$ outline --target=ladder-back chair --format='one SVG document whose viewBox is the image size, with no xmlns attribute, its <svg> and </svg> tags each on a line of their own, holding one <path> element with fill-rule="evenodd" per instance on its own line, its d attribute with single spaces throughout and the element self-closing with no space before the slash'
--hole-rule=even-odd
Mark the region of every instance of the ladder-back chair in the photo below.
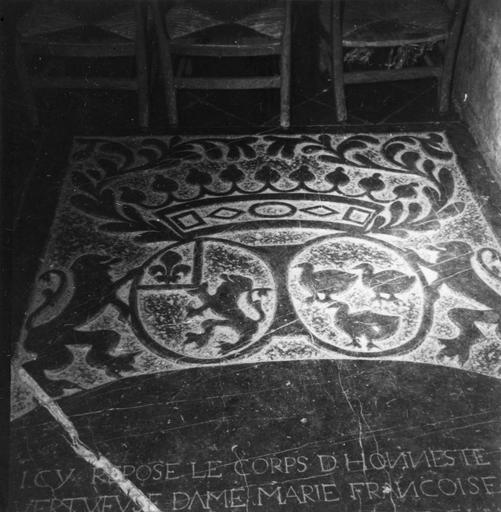
<svg viewBox="0 0 501 512">
<path fill-rule="evenodd" d="M 176 0 L 172 2 L 153 0 L 153 13 L 159 45 L 160 65 L 165 87 L 168 118 L 170 126 L 178 125 L 177 92 L 181 89 L 220 89 L 224 90 L 249 89 L 269 89 L 278 88 L 280 92 L 280 123 L 282 127 L 289 127 L 290 91 L 291 9 L 289 0 Z M 186 60 L 194 57 L 207 58 L 251 58 L 265 56 L 278 57 L 277 71 L 273 74 L 253 76 L 193 76 L 189 71 L 190 67 L 185 65 Z"/>
<path fill-rule="evenodd" d="M 138 91 L 138 120 L 141 127 L 147 127 L 149 122 L 148 79 L 148 63 L 146 47 L 146 5 L 140 1 L 112 0 L 101 1 L 91 0 L 43 0 L 34 2 L 17 24 L 16 63 L 20 83 L 30 110 L 32 124 L 37 127 L 39 122 L 34 93 L 36 89 L 56 88 L 61 89 L 117 89 Z M 83 73 L 75 62 L 89 59 L 94 63 L 101 62 L 101 68 L 113 68 L 112 62 L 127 56 L 132 59 L 134 69 L 129 74 L 129 69 L 120 76 L 100 70 L 98 74 L 89 74 L 90 66 L 85 66 Z"/>
<path fill-rule="evenodd" d="M 450 102 L 450 92 L 453 73 L 461 31 L 467 7 L 468 0 L 331 0 L 331 28 L 332 74 L 336 109 L 338 121 L 347 120 L 344 85 L 359 83 L 404 80 L 433 76 L 438 79 L 438 103 L 440 112 L 447 112 Z M 435 51 L 422 51 L 423 65 L 397 66 L 390 69 L 370 69 L 346 70 L 345 59 L 346 52 L 355 49 L 400 48 L 418 48 L 421 44 Z"/>
</svg>

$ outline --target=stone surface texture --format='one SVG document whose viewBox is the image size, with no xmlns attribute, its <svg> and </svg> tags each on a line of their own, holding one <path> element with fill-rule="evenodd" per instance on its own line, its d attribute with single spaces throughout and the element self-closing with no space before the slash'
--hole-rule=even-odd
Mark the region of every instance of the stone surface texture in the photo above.
<svg viewBox="0 0 501 512">
<path fill-rule="evenodd" d="M 320 133 L 214 136 L 86 137 L 75 141 L 12 370 L 12 396 L 10 506 L 16 512 L 81 512 L 262 511 L 499 512 L 499 432 L 501 288 L 501 252 L 495 221 L 477 189 L 471 190 L 445 132 L 427 131 L 392 133 Z"/>
<path fill-rule="evenodd" d="M 288 135 L 195 137 L 82 138 L 75 144 L 51 235 L 16 358 L 15 368 L 24 368 L 49 396 L 56 397 L 101 385 L 121 377 L 203 365 L 307 359 L 384 358 L 451 366 L 495 377 L 500 376 L 501 252 L 498 241 L 467 185 L 444 133 L 423 132 L 400 134 Z M 31 396 L 14 371 L 13 415 L 20 415 L 33 405 Z"/>
<path fill-rule="evenodd" d="M 501 34 L 501 3 L 496 0 L 471 0 L 458 57 L 458 64 L 456 69 L 455 88 L 456 101 L 493 173 L 501 181 Z"/>
<path fill-rule="evenodd" d="M 42 407 L 13 422 L 13 448 L 17 458 L 11 476 L 12 510 L 45 512 L 68 510 L 73 512 L 174 511 L 279 510 L 308 511 L 495 512 L 499 510 L 500 481 L 499 444 L 499 380 L 456 369 L 388 361 L 325 361 L 277 362 L 201 368 L 133 377 L 58 401 L 79 433 L 80 441 L 96 453 L 102 454 L 148 497 L 151 509 L 138 507 L 130 495 L 121 492 L 113 479 L 100 467 L 93 466 L 75 455 L 60 426 Z"/>
</svg>

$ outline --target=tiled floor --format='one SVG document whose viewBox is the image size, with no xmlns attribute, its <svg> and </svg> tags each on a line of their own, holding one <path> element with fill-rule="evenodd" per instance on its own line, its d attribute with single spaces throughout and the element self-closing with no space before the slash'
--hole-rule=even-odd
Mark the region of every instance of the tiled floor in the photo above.
<svg viewBox="0 0 501 512">
<path fill-rule="evenodd" d="M 309 353 L 299 362 L 248 364 L 230 372 L 219 368 L 194 369 L 193 373 L 142 381 L 140 387 L 111 388 L 105 397 L 88 392 L 78 404 L 64 398 L 60 403 L 83 437 L 71 446 L 85 460 L 85 446 L 102 449 L 114 464 L 132 464 L 146 474 L 158 456 L 163 461 L 162 478 L 175 477 L 176 463 L 193 462 L 191 468 L 179 465 L 180 479 L 175 486 L 179 510 L 188 510 L 197 471 L 213 472 L 215 482 L 223 478 L 225 489 L 247 488 L 247 498 L 269 510 L 278 504 L 296 506 L 312 503 L 320 510 L 339 499 L 334 481 L 314 480 L 319 473 L 331 474 L 338 458 L 345 471 L 340 478 L 356 487 L 347 488 L 348 512 L 377 497 L 383 506 L 365 510 L 445 511 L 452 480 L 459 512 L 480 512 L 475 506 L 476 495 L 489 493 L 498 474 L 494 462 L 487 473 L 483 472 L 494 453 L 496 419 L 495 406 L 499 391 L 496 379 L 434 367 L 425 372 L 407 362 L 323 361 Z M 53 93 L 40 95 L 41 131 L 34 133 L 28 128 L 26 114 L 12 75 L 6 100 L 7 119 L 5 184 L 7 191 L 8 234 L 12 237 L 12 263 L 7 314 L 14 340 L 18 337 L 64 178 L 73 137 L 82 135 L 103 136 L 138 135 L 134 97 L 127 93 Z M 465 175 L 465 184 L 495 231 L 501 229 L 499 194 L 466 128 L 453 112 L 441 117 L 436 110 L 436 90 L 434 80 L 350 86 L 347 90 L 348 123 L 337 124 L 330 81 L 316 73 L 295 40 L 297 64 L 294 74 L 290 133 L 355 133 L 396 134 L 418 131 L 444 131 Z M 180 134 L 278 134 L 278 95 L 274 92 L 192 92 L 180 94 Z M 369 458 L 368 471 L 382 467 L 377 454 L 400 459 L 399 476 L 418 482 L 419 474 L 405 472 L 417 456 L 431 473 L 449 464 L 454 471 L 442 474 L 442 487 L 416 488 L 412 504 L 396 509 L 387 497 L 402 495 L 403 489 L 388 488 L 381 479 L 358 475 L 354 454 L 362 442 Z M 294 290 L 289 298 L 306 327 L 302 335 L 315 336 L 329 348 L 333 337 L 311 326 L 315 308 L 322 307 L 323 295 L 309 301 L 304 293 L 313 283 L 297 267 L 323 251 L 340 252 L 339 239 L 330 239 L 298 252 L 288 286 Z M 71 501 L 72 512 L 133 510 L 109 485 L 101 474 L 93 474 L 102 502 L 85 497 L 89 467 L 77 457 L 77 461 L 45 469 L 57 472 L 44 474 L 50 479 L 76 474 L 73 496 L 82 495 L 82 501 Z M 40 413 L 20 424 L 18 432 L 40 431 L 40 442 L 32 443 L 24 434 L 17 437 L 16 445 L 26 460 L 73 460 L 73 452 L 51 433 L 56 427 L 48 415 Z M 282 487 L 284 495 L 269 497 L 274 487 L 262 487 L 262 475 L 281 482 L 300 477 L 304 472 L 317 485 L 301 489 L 302 497 L 292 498 L 299 488 Z M 151 136 L 167 134 L 165 109 L 160 84 L 153 88 Z M 265 249 L 247 252 L 256 270 L 243 276 L 264 289 L 272 289 L 259 266 Z M 42 480 L 31 466 L 23 479 L 25 495 L 35 499 Z M 232 498 L 224 496 L 227 507 L 219 503 L 193 505 L 192 510 L 242 507 L 240 491 Z M 52 512 L 56 504 L 41 501 L 22 506 L 25 512 Z M 391 331 L 397 303 L 389 302 L 379 313 L 387 316 L 385 326 Z M 422 509 L 422 502 L 438 491 L 446 500 Z M 341 305 L 324 314 L 342 325 Z M 409 274 L 415 268 L 396 256 L 399 271 Z M 354 338 L 348 351 L 373 350 Z M 137 425 L 123 437 L 114 425 Z M 194 345 L 177 357 L 196 358 Z M 150 452 L 156 442 L 168 447 L 160 454 Z M 216 425 L 210 435 L 193 425 Z M 423 429 L 437 434 L 420 444 Z M 126 447 L 130 459 L 113 460 Z M 346 266 L 340 255 L 338 265 L 350 273 L 355 264 Z M 262 293 L 261 300 L 277 301 L 277 295 Z M 412 281 L 401 301 L 413 302 L 405 295 L 414 293 Z M 149 485 L 150 475 L 142 481 L 155 494 L 157 487 Z M 476 471 L 468 478 L 463 470 L 467 465 Z M 93 412 L 105 407 L 110 411 L 103 416 Z M 492 324 L 493 313 L 479 319 Z M 422 353 L 416 359 L 425 362 L 430 355 Z M 187 242 L 180 251 L 194 250 Z M 183 437 L 185 423 L 192 429 Z M 238 459 L 247 471 L 238 471 Z M 469 241 L 476 247 L 482 245 L 473 238 Z M 145 445 L 133 441 L 143 436 Z M 161 390 L 171 398 L 167 404 Z M 233 274 L 225 279 L 236 282 Z M 229 242 L 229 253 L 236 247 Z"/>
</svg>

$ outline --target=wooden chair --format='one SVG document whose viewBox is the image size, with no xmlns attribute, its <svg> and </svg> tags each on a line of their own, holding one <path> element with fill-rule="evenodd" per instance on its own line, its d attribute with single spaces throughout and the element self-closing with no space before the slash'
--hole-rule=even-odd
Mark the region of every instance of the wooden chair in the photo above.
<svg viewBox="0 0 501 512">
<path fill-rule="evenodd" d="M 130 2 L 111 0 L 105 2 L 93 0 L 36 0 L 17 25 L 16 62 L 19 79 L 27 102 L 30 108 L 32 124 L 37 127 L 39 122 L 34 93 L 35 89 L 51 88 L 68 89 L 117 89 L 138 91 L 138 120 L 141 127 L 146 128 L 149 124 L 148 78 L 148 62 L 146 48 L 146 7 L 142 1 Z M 109 58 L 115 62 L 124 57 L 132 58 L 135 62 L 133 74 L 128 69 L 122 74 L 128 76 L 111 76 L 108 72 L 89 77 L 87 70 L 82 74 L 74 61 L 90 58 L 95 65 L 101 62 L 101 67 L 111 68 Z"/>
<path fill-rule="evenodd" d="M 161 71 L 165 85 L 166 99 L 169 125 L 174 126 L 178 125 L 177 100 L 177 90 L 182 89 L 221 89 L 225 90 L 246 89 L 261 89 L 280 88 L 280 125 L 285 128 L 290 125 L 290 79 L 291 13 L 290 0 L 271 1 L 266 0 L 180 0 L 168 3 L 158 0 L 153 1 L 154 17 L 158 39 Z M 199 57 L 225 58 L 230 57 L 246 57 L 275 56 L 279 57 L 279 72 L 270 75 L 241 77 L 230 76 L 191 76 L 187 73 L 186 58 Z M 176 55 L 179 64 L 174 71 Z"/>
<path fill-rule="evenodd" d="M 460 35 L 466 11 L 468 0 L 331 0 L 332 71 L 336 109 L 338 121 L 344 121 L 347 117 L 344 88 L 346 84 L 414 79 L 430 76 L 438 77 L 438 101 L 440 113 L 447 111 L 450 103 L 450 90 Z M 396 69 L 381 69 L 346 71 L 344 64 L 344 50 L 358 48 L 375 48 L 408 47 L 427 44 L 436 47 L 440 50 L 438 59 L 430 52 L 424 53 L 425 65 L 403 67 Z"/>
</svg>

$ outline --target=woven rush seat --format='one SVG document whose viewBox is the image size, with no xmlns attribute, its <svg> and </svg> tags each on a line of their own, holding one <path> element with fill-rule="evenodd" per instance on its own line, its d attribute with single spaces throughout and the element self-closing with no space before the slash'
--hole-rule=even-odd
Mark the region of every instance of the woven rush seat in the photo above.
<svg viewBox="0 0 501 512">
<path fill-rule="evenodd" d="M 405 41 L 405 44 L 414 44 L 444 40 L 448 37 L 451 18 L 451 14 L 443 4 L 434 0 L 374 0 L 350 0 L 345 3 L 342 36 L 344 46 L 351 47 L 369 46 L 380 47 L 396 46 Z"/>
<path fill-rule="evenodd" d="M 17 31 L 23 39 L 50 40 L 65 40 L 76 34 L 84 34 L 88 32 L 89 27 L 93 27 L 92 34 L 100 34 L 103 39 L 107 35 L 109 40 L 113 40 L 113 36 L 118 36 L 117 42 L 122 38 L 130 41 L 135 39 L 136 31 L 136 18 L 134 6 L 129 3 L 112 1 L 102 2 L 66 2 L 35 2 L 29 10 L 22 16 L 17 25 Z"/>
<path fill-rule="evenodd" d="M 285 15 L 285 6 L 267 6 L 264 2 L 232 1 L 217 1 L 211 2 L 203 1 L 185 2 L 179 3 L 167 11 L 165 19 L 166 27 L 169 37 L 173 41 L 183 38 L 191 41 L 200 39 L 201 44 L 241 44 L 242 33 L 247 38 L 263 38 L 275 40 L 279 40 L 283 34 Z M 234 32 L 236 38 L 232 39 L 227 37 L 219 38 L 218 29 L 222 29 L 228 35 Z M 232 9 L 228 9 L 229 3 Z"/>
</svg>

